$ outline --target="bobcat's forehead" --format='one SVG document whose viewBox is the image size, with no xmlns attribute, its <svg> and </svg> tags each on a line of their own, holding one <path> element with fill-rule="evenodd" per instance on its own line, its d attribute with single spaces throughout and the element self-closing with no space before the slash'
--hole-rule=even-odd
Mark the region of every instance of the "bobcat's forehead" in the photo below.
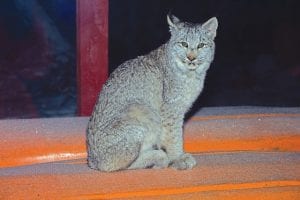
<svg viewBox="0 0 300 200">
<path fill-rule="evenodd" d="M 206 32 L 208 32 L 202 28 L 200 24 L 197 24 L 183 23 L 181 29 L 177 30 L 177 33 L 174 33 L 173 38 L 174 39 L 178 42 L 180 41 L 184 41 L 188 42 L 192 44 L 192 43 L 205 42 L 207 43 L 211 41 Z"/>
<path fill-rule="evenodd" d="M 216 33 L 218 25 L 218 21 L 216 17 L 213 17 L 208 20 L 202 24 L 195 24 L 187 22 L 183 22 L 176 17 L 172 15 L 167 15 L 167 20 L 171 34 L 171 41 L 172 39 L 191 40 L 198 40 L 202 39 L 203 40 L 207 40 L 213 42 L 214 38 L 216 37 Z M 186 46 L 188 45 L 183 45 Z"/>
</svg>

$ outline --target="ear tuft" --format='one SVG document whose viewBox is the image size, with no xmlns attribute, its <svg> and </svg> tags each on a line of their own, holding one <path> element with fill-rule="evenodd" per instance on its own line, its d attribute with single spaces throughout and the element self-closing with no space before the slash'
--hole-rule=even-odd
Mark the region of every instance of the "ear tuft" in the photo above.
<svg viewBox="0 0 300 200">
<path fill-rule="evenodd" d="M 213 17 L 211 18 L 203 24 L 202 25 L 203 28 L 207 30 L 210 37 L 212 37 L 213 40 L 216 36 L 216 32 L 218 27 L 218 21 L 216 17 Z"/>
<path fill-rule="evenodd" d="M 169 25 L 171 32 L 172 30 L 173 29 L 178 29 L 178 25 L 180 22 L 180 20 L 175 16 L 171 14 L 168 14 L 167 17 L 167 21 Z"/>
</svg>

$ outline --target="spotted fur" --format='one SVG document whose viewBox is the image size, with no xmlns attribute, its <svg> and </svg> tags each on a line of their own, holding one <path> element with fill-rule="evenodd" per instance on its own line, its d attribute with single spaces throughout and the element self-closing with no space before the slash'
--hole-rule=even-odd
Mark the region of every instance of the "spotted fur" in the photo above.
<svg viewBox="0 0 300 200">
<path fill-rule="evenodd" d="M 177 169 L 191 169 L 197 164 L 195 160 L 190 154 L 183 152 L 183 137 L 182 129 L 184 116 L 203 89 L 206 73 L 214 57 L 215 45 L 214 41 L 218 24 L 217 19 L 212 18 L 203 24 L 194 24 L 182 22 L 174 16 L 168 16 L 167 19 L 171 33 L 171 37 L 169 41 L 150 53 L 125 62 L 118 67 L 111 75 L 103 87 L 98 100 L 88 124 L 87 135 L 88 164 L 91 168 L 103 171 L 113 171 L 127 169 L 150 168 L 164 168 L 170 166 Z"/>
</svg>

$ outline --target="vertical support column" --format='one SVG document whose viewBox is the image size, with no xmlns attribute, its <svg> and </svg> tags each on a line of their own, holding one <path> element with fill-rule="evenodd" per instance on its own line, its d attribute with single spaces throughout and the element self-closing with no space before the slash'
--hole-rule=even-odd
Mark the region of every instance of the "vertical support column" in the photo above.
<svg viewBox="0 0 300 200">
<path fill-rule="evenodd" d="M 107 78 L 108 72 L 108 0 L 77 0 L 77 78 L 78 114 L 81 116 L 86 116 L 91 114 L 93 107 L 96 102 L 99 93 L 103 85 Z"/>
</svg>

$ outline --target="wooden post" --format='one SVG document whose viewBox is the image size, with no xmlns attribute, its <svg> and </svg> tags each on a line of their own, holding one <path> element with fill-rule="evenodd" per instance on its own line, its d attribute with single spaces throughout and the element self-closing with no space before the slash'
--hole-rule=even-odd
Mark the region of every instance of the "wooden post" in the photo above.
<svg viewBox="0 0 300 200">
<path fill-rule="evenodd" d="M 92 110 L 102 86 L 107 79 L 108 71 L 108 0 L 77 0 L 77 76 L 78 114 L 81 116 L 86 116 L 91 114 Z"/>
</svg>

